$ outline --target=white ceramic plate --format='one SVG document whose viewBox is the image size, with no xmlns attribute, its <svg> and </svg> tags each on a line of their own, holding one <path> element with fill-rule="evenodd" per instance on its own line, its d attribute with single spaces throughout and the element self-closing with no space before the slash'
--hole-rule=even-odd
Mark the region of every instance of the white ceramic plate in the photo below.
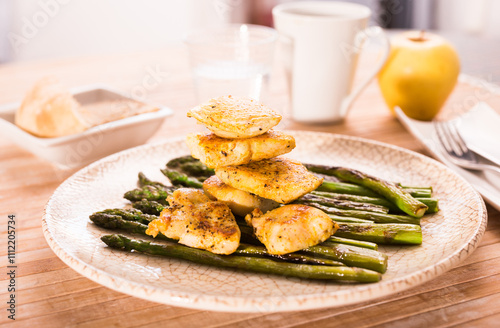
<svg viewBox="0 0 500 328">
<path fill-rule="evenodd" d="M 177 306 L 220 311 L 247 312 L 291 311 L 343 305 L 364 301 L 399 292 L 427 281 L 445 272 L 464 259 L 474 250 L 485 230 L 487 219 L 484 203 L 478 193 L 463 179 L 440 163 L 416 153 L 389 145 L 358 138 L 337 135 L 307 132 L 293 132 L 298 146 L 289 156 L 307 162 L 347 166 L 387 179 L 410 185 L 433 185 L 435 197 L 440 199 L 440 213 L 423 218 L 423 245 L 408 247 L 380 247 L 381 251 L 389 254 L 389 267 L 381 282 L 370 284 L 341 284 L 243 272 L 198 265 L 183 261 L 122 252 L 107 248 L 98 238 L 110 232 L 93 225 L 88 218 L 93 212 L 109 208 L 124 206 L 123 193 L 135 187 L 137 173 L 142 171 L 152 178 L 166 180 L 159 171 L 169 159 L 187 154 L 188 150 L 181 139 L 134 148 L 100 160 L 74 174 L 58 188 L 48 202 L 43 219 L 44 234 L 50 246 L 61 259 L 76 271 L 94 281 L 115 290 L 149 300 Z"/>
</svg>

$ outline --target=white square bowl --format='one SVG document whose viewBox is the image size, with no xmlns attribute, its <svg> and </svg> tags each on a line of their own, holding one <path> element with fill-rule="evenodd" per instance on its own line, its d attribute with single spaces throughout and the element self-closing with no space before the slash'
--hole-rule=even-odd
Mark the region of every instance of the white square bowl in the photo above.
<svg viewBox="0 0 500 328">
<path fill-rule="evenodd" d="M 73 168 L 82 166 L 113 153 L 129 148 L 143 144 L 157 131 L 166 117 L 174 113 L 170 108 L 162 107 L 157 111 L 140 114 L 95 126 L 83 132 L 66 136 L 53 138 L 42 138 L 34 136 L 15 125 L 14 121 L 15 113 L 20 104 L 19 102 L 0 106 L 0 133 L 27 150 L 36 155 L 64 168 Z M 94 102 L 129 99 L 134 100 L 105 86 L 94 85 L 71 90 L 76 99 L 83 103 L 88 104 Z"/>
</svg>

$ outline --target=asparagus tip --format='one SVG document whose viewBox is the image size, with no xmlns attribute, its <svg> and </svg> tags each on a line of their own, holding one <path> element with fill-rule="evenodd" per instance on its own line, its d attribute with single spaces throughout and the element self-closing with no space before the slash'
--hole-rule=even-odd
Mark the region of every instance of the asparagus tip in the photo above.
<svg viewBox="0 0 500 328">
<path fill-rule="evenodd" d="M 105 235 L 101 237 L 101 239 L 106 245 L 110 247 L 122 249 L 125 248 L 125 245 L 121 235 L 115 234 L 111 234 L 113 235 Z"/>
</svg>

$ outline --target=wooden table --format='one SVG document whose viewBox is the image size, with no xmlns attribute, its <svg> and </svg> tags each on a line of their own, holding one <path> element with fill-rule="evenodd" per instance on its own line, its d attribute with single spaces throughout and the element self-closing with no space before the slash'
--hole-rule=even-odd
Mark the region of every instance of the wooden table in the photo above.
<svg viewBox="0 0 500 328">
<path fill-rule="evenodd" d="M 409 327 L 462 325 L 482 327 L 497 326 L 500 319 L 500 213 L 488 206 L 489 221 L 486 233 L 479 247 L 469 258 L 447 273 L 423 285 L 389 297 L 349 306 L 300 312 L 268 314 L 256 313 L 219 313 L 167 306 L 128 296 L 101 286 L 83 277 L 65 265 L 49 248 L 43 236 L 41 222 L 44 205 L 57 186 L 75 171 L 61 170 L 18 147 L 2 136 L 0 140 L 0 212 L 3 246 L 0 251 L 2 270 L 0 295 L 1 305 L 0 325 L 42 327 L 73 326 L 97 327 L 106 326 L 126 327 L 133 326 L 205 327 L 224 326 L 230 327 L 337 326 L 349 327 L 370 326 Z M 147 90 L 146 101 L 168 105 L 175 110 L 175 115 L 166 120 L 162 128 L 150 141 L 159 141 L 200 129 L 194 121 L 186 118 L 185 111 L 196 104 L 184 49 L 176 47 L 160 51 L 127 55 L 91 57 L 9 64 L 0 67 L 0 104 L 20 100 L 36 80 L 46 75 L 55 75 L 71 87 L 98 82 L 109 84 L 131 94 L 151 69 L 161 71 L 158 85 Z M 383 102 L 376 83 L 374 81 L 356 102 L 345 122 L 339 125 L 304 125 L 288 121 L 284 123 L 285 128 L 329 132 L 363 137 L 393 144 L 426 154 L 423 148 L 388 111 Z M 18 243 L 17 262 L 17 313 L 15 322 L 8 319 L 6 310 L 7 292 L 7 214 L 16 214 Z M 490 42 L 485 42 L 483 49 L 490 47 L 490 56 L 481 51 L 481 57 L 470 49 L 470 43 L 459 44 L 465 68 L 471 67 L 470 72 L 487 72 L 491 81 L 500 76 L 500 68 L 491 64 L 498 58 Z M 480 99 L 500 108 L 500 98 L 492 94 L 478 94 L 472 86 L 461 85 L 447 104 L 447 108 L 468 108 Z M 277 68 L 272 81 L 271 96 L 268 103 L 278 110 L 286 112 L 287 94 L 282 71 Z M 361 61 L 359 75 L 363 75 L 367 66 L 367 59 Z"/>
</svg>

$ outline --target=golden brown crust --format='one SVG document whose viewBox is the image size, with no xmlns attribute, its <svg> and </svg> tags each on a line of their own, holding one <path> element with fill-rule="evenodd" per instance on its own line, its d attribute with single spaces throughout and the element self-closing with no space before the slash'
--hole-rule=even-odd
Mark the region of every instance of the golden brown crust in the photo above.
<svg viewBox="0 0 500 328">
<path fill-rule="evenodd" d="M 318 244 L 324 241 L 332 235 L 338 227 L 329 217 L 329 216 L 320 210 L 309 206 L 292 204 L 280 207 L 264 214 L 258 210 L 256 210 L 245 217 L 246 222 L 253 227 L 256 236 L 266 247 L 269 253 L 274 254 L 285 254 L 301 250 Z"/>
<path fill-rule="evenodd" d="M 161 213 L 159 218 L 149 223 L 146 233 L 155 236 L 160 232 L 170 238 L 179 240 L 179 243 L 195 248 L 204 249 L 217 254 L 231 254 L 238 248 L 241 233 L 234 217 L 228 206 L 222 202 L 216 201 L 212 201 L 199 190 L 187 188 L 182 188 L 176 191 L 169 199 L 170 206 L 165 208 Z"/>
<path fill-rule="evenodd" d="M 278 157 L 238 166 L 230 166 L 219 168 L 215 170 L 217 176 L 225 183 L 237 189 L 243 190 L 274 201 L 285 204 L 290 202 L 315 189 L 322 183 L 323 179 L 318 178 L 308 171 L 300 162 L 282 157 Z"/>
<path fill-rule="evenodd" d="M 229 96 L 222 96 L 211 100 L 190 110 L 187 114 L 188 117 L 193 117 L 217 135 L 223 138 L 248 138 L 263 134 L 273 127 L 277 125 L 281 119 L 281 115 L 277 114 L 273 110 L 258 102 L 252 99 L 246 98 L 240 98 Z"/>
<path fill-rule="evenodd" d="M 207 133 L 189 134 L 186 139 L 186 142 L 191 151 L 192 156 L 198 159 L 209 167 L 214 168 L 222 167 L 232 165 L 240 165 L 273 157 L 288 153 L 295 148 L 295 139 L 291 136 L 279 131 L 270 130 L 266 133 L 252 138 L 244 139 L 229 139 L 219 137 L 213 133 Z"/>
</svg>

